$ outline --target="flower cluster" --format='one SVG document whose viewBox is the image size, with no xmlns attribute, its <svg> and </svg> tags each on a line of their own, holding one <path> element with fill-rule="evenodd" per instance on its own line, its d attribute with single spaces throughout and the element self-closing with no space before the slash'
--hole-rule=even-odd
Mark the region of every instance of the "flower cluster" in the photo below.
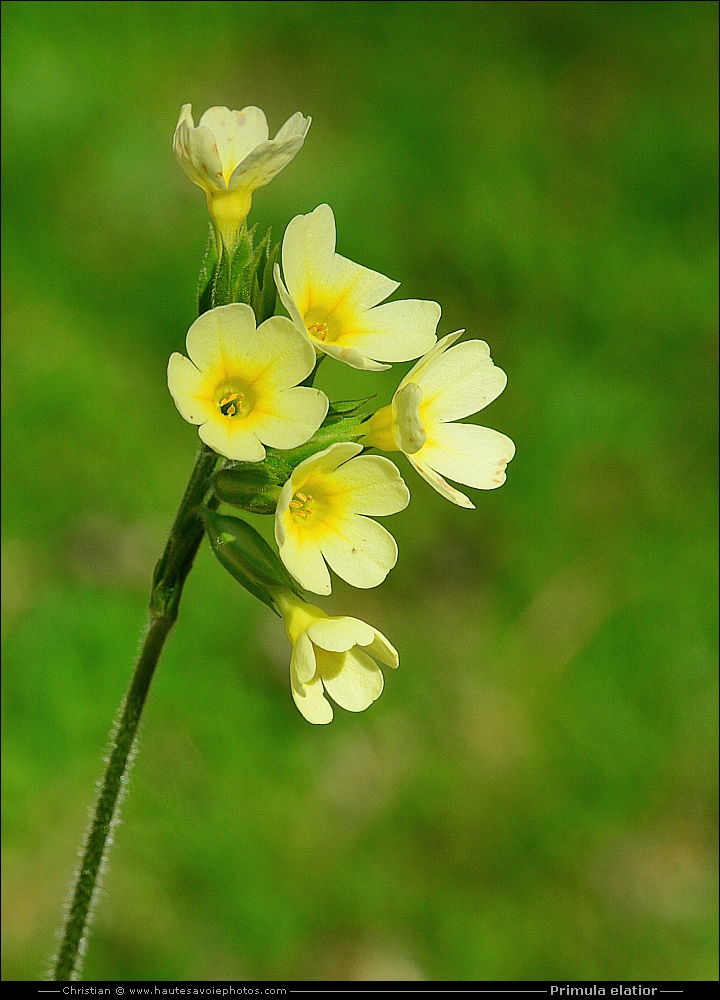
<svg viewBox="0 0 720 1000">
<path fill-rule="evenodd" d="M 411 495 L 395 463 L 368 450 L 405 453 L 411 466 L 442 496 L 461 507 L 474 508 L 472 501 L 445 479 L 486 491 L 502 485 L 515 445 L 505 434 L 461 420 L 483 409 L 505 389 L 506 374 L 492 362 L 487 344 L 480 340 L 458 341 L 464 330 L 436 339 L 441 310 L 437 302 L 415 299 L 384 301 L 398 289 L 398 283 L 337 253 L 335 217 L 326 203 L 288 223 L 282 242 L 281 265 L 269 251 L 254 255 L 245 223 L 254 190 L 266 184 L 299 152 L 311 121 L 297 112 L 270 141 L 265 116 L 258 108 L 210 108 L 195 128 L 189 104 L 182 109 L 173 144 L 175 156 L 192 181 L 204 189 L 217 235 L 212 261 L 215 293 L 211 305 L 191 326 L 186 339 L 187 356 L 173 353 L 168 366 L 168 386 L 181 416 L 199 427 L 199 438 L 223 460 L 215 478 L 216 498 L 256 512 L 273 513 L 279 559 L 240 519 L 226 517 L 209 537 L 219 559 L 249 589 L 281 614 L 293 649 L 290 666 L 291 692 L 300 712 L 312 723 L 329 723 L 334 713 L 324 694 L 349 711 L 364 711 L 381 693 L 384 679 L 376 661 L 395 668 L 398 654 L 380 632 L 355 618 L 332 618 L 302 598 L 302 590 L 325 596 L 332 591 L 331 571 L 358 589 L 379 586 L 396 563 L 399 552 L 393 536 L 374 519 L 398 513 L 407 506 Z M 361 412 L 363 401 L 334 403 L 311 382 L 324 355 L 354 368 L 372 371 L 420 358 L 400 384 L 390 404 L 371 413 Z M 288 316 L 256 317 L 262 281 L 263 310 L 278 297 Z M 238 273 L 256 269 L 227 288 L 247 290 L 219 297 L 220 275 Z"/>
</svg>

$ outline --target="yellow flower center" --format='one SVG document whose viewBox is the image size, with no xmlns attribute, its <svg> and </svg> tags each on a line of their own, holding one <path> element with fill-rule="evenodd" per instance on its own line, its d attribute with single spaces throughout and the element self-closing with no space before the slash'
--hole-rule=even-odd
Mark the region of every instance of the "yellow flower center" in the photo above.
<svg viewBox="0 0 720 1000">
<path fill-rule="evenodd" d="M 232 379 L 223 383 L 216 388 L 214 395 L 214 402 L 222 415 L 229 418 L 244 418 L 253 410 L 254 400 L 247 386 L 238 379 Z"/>
<path fill-rule="evenodd" d="M 315 509 L 309 505 L 314 503 L 313 497 L 298 490 L 294 495 L 292 500 L 290 501 L 289 506 L 291 513 L 297 517 L 304 518 L 315 513 Z"/>
<path fill-rule="evenodd" d="M 348 324 L 348 317 L 342 307 L 332 302 L 316 301 L 308 308 L 303 317 L 308 334 L 319 341 L 324 342 L 337 342 L 347 330 Z"/>
<path fill-rule="evenodd" d="M 325 341 L 329 332 L 329 328 L 325 322 L 317 322 L 308 327 L 308 333 L 320 340 Z"/>
</svg>

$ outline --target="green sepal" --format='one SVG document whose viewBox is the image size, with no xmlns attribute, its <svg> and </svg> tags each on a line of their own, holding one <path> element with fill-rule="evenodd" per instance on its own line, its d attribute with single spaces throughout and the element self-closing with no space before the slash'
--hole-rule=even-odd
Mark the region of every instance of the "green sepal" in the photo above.
<svg viewBox="0 0 720 1000">
<path fill-rule="evenodd" d="M 256 514 L 274 514 L 281 491 L 282 484 L 275 472 L 266 466 L 255 463 L 238 463 L 234 468 L 225 468 L 218 471 L 213 478 L 214 491 L 219 500 Z"/>
<path fill-rule="evenodd" d="M 376 397 L 374 393 L 373 395 L 357 399 L 333 401 L 330 402 L 328 411 L 323 426 L 337 422 L 341 419 L 348 416 L 357 414 L 360 409 Z"/>
<path fill-rule="evenodd" d="M 225 241 L 221 241 L 221 245 L 220 256 L 215 269 L 212 292 L 212 307 L 214 308 L 231 302 L 230 274 L 231 264 L 231 256 L 224 242 Z"/>
<path fill-rule="evenodd" d="M 257 326 L 275 314 L 277 296 L 272 269 L 279 256 L 280 244 L 271 249 L 271 230 L 267 232 L 258 246 L 253 249 L 253 239 L 257 226 L 248 231 L 245 221 L 240 229 L 235 246 L 231 250 L 220 236 L 219 258 L 217 239 L 212 232 L 201 270 L 198 294 L 198 306 L 199 314 L 215 307 L 236 302 L 250 304 L 255 314 Z"/>
<path fill-rule="evenodd" d="M 254 230 L 249 233 L 244 223 L 238 240 L 232 255 L 230 273 L 231 301 L 249 303 L 253 272 L 253 258 L 252 237 Z"/>
<path fill-rule="evenodd" d="M 239 518 L 219 514 L 204 507 L 202 512 L 210 544 L 221 565 L 249 592 L 281 616 L 281 612 L 270 593 L 278 587 L 290 589 L 301 597 L 302 592 L 269 545 L 255 529 Z"/>
<path fill-rule="evenodd" d="M 357 443 L 364 435 L 365 431 L 361 425 L 366 418 L 362 416 L 339 417 L 329 422 L 326 420 L 314 435 L 303 445 L 295 449 L 277 452 L 284 464 L 289 467 L 291 471 L 304 460 L 336 443 L 352 441 Z"/>
<path fill-rule="evenodd" d="M 214 277 L 218 262 L 217 243 L 214 227 L 210 224 L 208 241 L 202 262 L 198 279 L 197 300 L 198 315 L 201 315 L 213 307 L 213 299 Z"/>
<path fill-rule="evenodd" d="M 278 259 L 280 250 L 280 243 L 270 249 L 271 231 L 269 230 L 256 251 L 255 264 L 250 295 L 250 301 L 255 313 L 258 325 L 275 314 L 277 295 L 273 272 L 274 266 Z"/>
<path fill-rule="evenodd" d="M 252 277 L 249 266 L 252 260 L 252 234 L 248 232 L 246 222 L 243 222 L 234 247 L 230 250 L 224 240 L 220 238 L 221 245 L 220 256 L 215 269 L 212 293 L 212 306 L 216 307 L 235 302 L 248 302 Z"/>
</svg>

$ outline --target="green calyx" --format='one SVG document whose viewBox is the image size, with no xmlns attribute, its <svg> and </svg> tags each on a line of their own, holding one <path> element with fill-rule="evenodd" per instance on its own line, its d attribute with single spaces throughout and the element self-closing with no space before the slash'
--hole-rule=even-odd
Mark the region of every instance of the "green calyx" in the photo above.
<svg viewBox="0 0 720 1000">
<path fill-rule="evenodd" d="M 250 512 L 258 514 L 274 514 L 282 486 L 272 470 L 263 464 L 245 463 L 237 463 L 241 468 L 223 468 L 215 473 L 213 484 L 215 493 L 219 500 Z"/>
<path fill-rule="evenodd" d="M 301 596 L 302 592 L 272 549 L 257 531 L 240 518 L 219 514 L 206 508 L 202 512 L 208 538 L 213 552 L 226 570 L 247 590 L 281 616 L 281 612 L 271 593 L 278 588 L 289 589 Z"/>
<path fill-rule="evenodd" d="M 198 315 L 218 306 L 236 302 L 248 303 L 253 309 L 258 325 L 275 314 L 277 294 L 273 276 L 273 268 L 279 256 L 280 245 L 271 246 L 271 230 L 267 232 L 258 245 L 254 246 L 255 227 L 249 231 L 244 221 L 233 248 L 229 249 L 223 239 L 217 235 L 211 225 L 207 245 L 200 272 L 198 286 Z"/>
</svg>

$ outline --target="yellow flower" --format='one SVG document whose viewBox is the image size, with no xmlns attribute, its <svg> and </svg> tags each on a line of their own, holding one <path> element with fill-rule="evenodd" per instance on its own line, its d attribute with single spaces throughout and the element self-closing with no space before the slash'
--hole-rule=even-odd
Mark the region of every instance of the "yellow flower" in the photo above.
<svg viewBox="0 0 720 1000">
<path fill-rule="evenodd" d="M 274 597 L 283 614 L 286 633 L 293 646 L 290 666 L 291 690 L 296 706 L 310 723 L 327 724 L 333 719 L 333 709 L 325 697 L 326 691 L 338 705 L 349 711 L 358 712 L 365 710 L 383 691 L 383 675 L 375 660 L 393 668 L 398 666 L 398 652 L 379 631 L 358 619 L 350 617 L 331 617 L 318 607 L 303 601 L 287 590 L 277 590 Z"/>
<path fill-rule="evenodd" d="M 258 108 L 250 106 L 236 112 L 224 107 L 212 107 L 202 115 L 198 127 L 194 126 L 191 103 L 182 107 L 173 140 L 173 152 L 180 166 L 193 182 L 205 191 L 210 214 L 228 246 L 233 247 L 240 227 L 250 211 L 253 192 L 271 181 L 293 158 L 302 146 L 312 120 L 297 112 L 283 125 L 273 140 L 268 139 L 269 132 L 265 113 Z"/>
<path fill-rule="evenodd" d="M 308 335 L 318 353 L 324 352 L 358 369 L 383 370 L 390 366 L 378 362 L 399 362 L 417 358 L 432 347 L 436 339 L 435 332 L 441 313 L 440 307 L 436 302 L 410 299 L 378 305 L 399 287 L 398 283 L 376 272 L 348 260 L 335 252 L 336 232 L 332 209 L 324 203 L 308 215 L 295 217 L 288 226 L 283 239 L 282 256 L 284 284 L 276 265 L 275 278 L 281 300 L 296 325 Z"/>
<path fill-rule="evenodd" d="M 190 360 L 177 352 L 172 355 L 168 367 L 168 385 L 178 410 L 188 422 L 199 425 L 199 437 L 218 453 L 230 459 L 257 462 L 265 457 L 265 445 L 281 449 L 295 448 L 308 440 L 324 420 L 328 406 L 328 398 L 318 389 L 298 385 L 314 370 L 315 354 L 308 342 L 289 320 L 280 316 L 268 319 L 256 330 L 254 313 L 249 305 L 234 302 L 206 312 L 195 321 L 187 334 L 186 345 Z"/>
<path fill-rule="evenodd" d="M 361 455 L 362 445 L 350 442 L 334 444 L 300 463 L 282 489 L 275 516 L 275 535 L 281 557 L 287 569 L 306 590 L 325 595 L 331 593 L 331 582 L 326 563 L 342 578 L 357 588 L 370 588 L 379 585 L 396 563 L 398 552 L 394 538 L 388 531 L 369 517 L 393 514 L 405 508 L 409 501 L 409 491 L 392 461 L 379 456 Z"/>
<path fill-rule="evenodd" d="M 443 496 L 462 507 L 475 508 L 469 498 L 449 485 L 442 476 L 479 489 L 494 489 L 506 482 L 505 468 L 515 454 L 515 445 L 506 435 L 485 427 L 452 422 L 481 410 L 503 392 L 507 381 L 506 374 L 492 363 L 488 344 L 477 340 L 467 341 L 448 350 L 464 331 L 460 330 L 443 338 L 403 379 L 390 405 L 378 410 L 368 422 L 363 445 L 387 451 L 403 451 L 417 472 Z"/>
</svg>

